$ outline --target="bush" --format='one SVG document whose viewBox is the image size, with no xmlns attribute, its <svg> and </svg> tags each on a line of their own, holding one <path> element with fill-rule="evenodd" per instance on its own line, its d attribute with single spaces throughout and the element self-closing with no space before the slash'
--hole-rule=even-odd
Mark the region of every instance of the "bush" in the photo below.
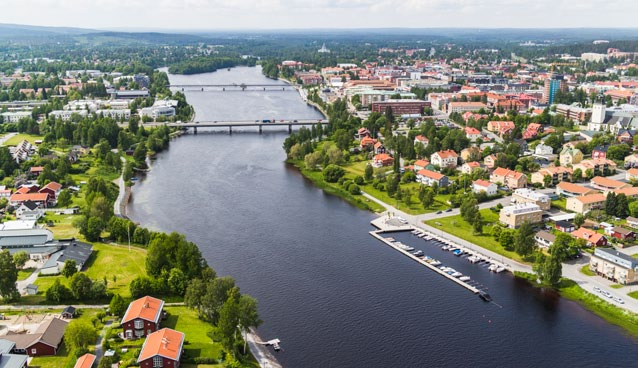
<svg viewBox="0 0 638 368">
<path fill-rule="evenodd" d="M 363 185 L 364 183 L 364 178 L 360 176 L 356 176 L 354 179 L 354 183 L 358 185 Z"/>
<path fill-rule="evenodd" d="M 336 183 L 341 178 L 345 175 L 345 173 L 344 169 L 336 165 L 331 164 L 326 167 L 323 171 L 323 177 L 326 182 L 332 183 Z"/>
<path fill-rule="evenodd" d="M 353 183 L 348 186 L 348 191 L 353 195 L 357 195 L 361 194 L 361 192 L 360 187 L 356 184 Z"/>
</svg>

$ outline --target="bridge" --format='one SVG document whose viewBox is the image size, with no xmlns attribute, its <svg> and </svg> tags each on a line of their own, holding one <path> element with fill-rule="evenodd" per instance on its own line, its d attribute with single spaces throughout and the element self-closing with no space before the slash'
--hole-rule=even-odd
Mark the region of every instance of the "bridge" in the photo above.
<svg viewBox="0 0 638 368">
<path fill-rule="evenodd" d="M 262 133 L 263 127 L 276 126 L 288 126 L 288 133 L 292 133 L 293 126 L 309 126 L 319 124 L 319 125 L 328 124 L 328 119 L 288 119 L 280 120 L 266 119 L 264 120 L 259 120 L 223 121 L 199 121 L 180 123 L 144 123 L 145 127 L 161 126 L 166 125 L 165 126 L 185 129 L 192 128 L 197 135 L 197 128 L 228 128 L 231 135 L 232 133 L 232 127 L 258 127 L 260 135 Z"/>
<path fill-rule="evenodd" d="M 292 85 L 286 84 L 276 84 L 272 83 L 268 84 L 259 84 L 234 83 L 230 84 L 171 84 L 166 87 L 173 88 L 181 88 L 182 92 L 186 89 L 191 90 L 203 91 L 206 89 L 220 89 L 224 92 L 227 88 L 232 90 L 236 89 L 240 89 L 244 91 L 248 89 L 251 90 L 284 90 L 294 88 Z"/>
</svg>

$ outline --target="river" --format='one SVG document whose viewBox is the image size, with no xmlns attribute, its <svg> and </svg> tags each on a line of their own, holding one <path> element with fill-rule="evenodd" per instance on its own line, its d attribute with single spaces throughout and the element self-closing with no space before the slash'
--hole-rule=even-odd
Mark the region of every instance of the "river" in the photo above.
<svg viewBox="0 0 638 368">
<path fill-rule="evenodd" d="M 392 236 L 424 251 L 487 286 L 497 305 L 483 302 L 475 295 L 401 255 L 370 236 L 372 214 L 358 209 L 335 197 L 325 194 L 284 163 L 285 155 L 281 147 L 287 133 L 268 129 L 260 136 L 254 128 L 246 128 L 244 132 L 229 135 L 226 130 L 184 136 L 172 142 L 170 148 L 153 162 L 151 173 L 135 186 L 128 213 L 134 220 L 154 229 L 181 232 L 198 244 L 206 259 L 219 275 L 233 275 L 242 291 L 258 298 L 260 315 L 265 322 L 258 330 L 263 339 L 280 338 L 283 350 L 276 356 L 285 367 L 547 367 L 627 367 L 636 365 L 637 340 L 570 301 L 530 287 L 508 274 L 494 274 L 406 233 Z M 195 106 L 199 120 L 258 119 L 266 114 L 284 118 L 316 118 L 318 113 L 303 103 L 295 91 L 187 92 L 187 100 Z M 188 76 L 169 76 L 172 83 L 196 84 L 272 82 L 262 76 L 257 68 L 236 68 L 226 71 Z"/>
</svg>

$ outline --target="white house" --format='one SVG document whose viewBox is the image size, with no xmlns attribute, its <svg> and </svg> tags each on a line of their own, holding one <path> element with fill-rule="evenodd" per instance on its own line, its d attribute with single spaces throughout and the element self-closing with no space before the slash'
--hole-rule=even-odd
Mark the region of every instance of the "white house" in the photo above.
<svg viewBox="0 0 638 368">
<path fill-rule="evenodd" d="M 424 146 L 422 147 L 427 147 L 429 141 L 426 137 L 421 135 L 417 135 L 414 140 L 414 144 L 420 144 Z"/>
<path fill-rule="evenodd" d="M 16 218 L 20 220 L 31 220 L 36 221 L 44 215 L 44 211 L 34 202 L 28 200 L 21 203 L 22 204 L 15 210 Z"/>
<path fill-rule="evenodd" d="M 535 149 L 535 154 L 540 155 L 552 155 L 553 153 L 553 148 L 544 144 L 540 143 L 542 144 L 538 144 Z"/>
<path fill-rule="evenodd" d="M 442 168 L 447 167 L 455 168 L 458 163 L 458 154 L 453 150 L 446 150 L 444 151 L 439 151 L 432 154 L 430 158 L 430 162 L 434 165 L 436 165 Z"/>
<path fill-rule="evenodd" d="M 489 196 L 496 195 L 497 193 L 497 185 L 488 181 L 483 180 L 479 179 L 480 180 L 477 180 L 472 183 L 472 187 L 473 193 L 477 193 L 484 192 Z"/>
</svg>

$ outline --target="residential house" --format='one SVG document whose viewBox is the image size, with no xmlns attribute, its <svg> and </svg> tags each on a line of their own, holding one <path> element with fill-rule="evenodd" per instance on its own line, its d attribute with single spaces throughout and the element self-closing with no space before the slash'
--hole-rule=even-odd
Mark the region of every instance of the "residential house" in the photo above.
<svg viewBox="0 0 638 368">
<path fill-rule="evenodd" d="M 384 154 L 386 153 L 386 149 L 384 145 L 380 142 L 376 142 L 374 145 L 374 153 L 377 154 Z"/>
<path fill-rule="evenodd" d="M 595 194 L 591 194 L 575 197 L 571 197 L 567 198 L 566 205 L 566 209 L 573 212 L 584 214 L 592 210 L 599 209 L 603 208 L 605 203 L 606 198 L 605 194 L 597 193 Z"/>
<path fill-rule="evenodd" d="M 451 150 L 447 150 L 443 151 L 439 151 L 432 154 L 430 158 L 430 162 L 434 165 L 443 168 L 447 167 L 450 168 L 455 168 L 458 163 L 458 155 L 455 151 Z"/>
<path fill-rule="evenodd" d="M 501 136 L 508 134 L 515 128 L 515 125 L 513 121 L 490 121 L 487 125 L 487 130 L 491 132 L 493 132 Z"/>
<path fill-rule="evenodd" d="M 51 205 L 51 199 L 49 194 L 45 192 L 46 193 L 32 193 L 34 192 L 26 193 L 21 193 L 17 191 L 11 195 L 9 200 L 9 204 L 15 207 L 20 206 L 23 202 L 30 201 L 38 204 L 41 208 L 45 208 Z"/>
<path fill-rule="evenodd" d="M 637 180 L 638 180 L 638 168 L 631 168 L 626 171 L 625 179 L 628 181 Z"/>
<path fill-rule="evenodd" d="M 484 166 L 489 169 L 493 169 L 495 166 L 497 158 L 497 155 L 495 154 L 491 154 L 487 156 L 486 156 L 483 161 Z"/>
<path fill-rule="evenodd" d="M 488 196 L 492 196 L 497 194 L 497 192 L 498 188 L 497 188 L 496 184 L 488 182 L 489 181 L 479 179 L 479 180 L 474 181 L 472 184 L 472 191 L 477 194 L 481 192 L 485 192 Z"/>
<path fill-rule="evenodd" d="M 355 134 L 355 139 L 360 140 L 364 138 L 365 137 L 370 137 L 371 133 L 370 132 L 367 128 L 363 127 L 361 128 L 359 128 L 356 135 Z"/>
<path fill-rule="evenodd" d="M 481 169 L 481 166 L 479 162 L 474 161 L 472 162 L 468 162 L 464 163 L 461 167 L 461 171 L 464 175 L 465 174 L 471 175 L 475 170 Z"/>
<path fill-rule="evenodd" d="M 627 226 L 638 229 L 638 218 L 633 217 L 629 216 L 626 218 L 626 222 Z"/>
<path fill-rule="evenodd" d="M 596 146 L 592 151 L 591 159 L 603 159 L 607 158 L 607 153 L 609 146 Z"/>
<path fill-rule="evenodd" d="M 449 178 L 445 175 L 437 172 L 424 169 L 418 171 L 416 177 L 417 181 L 425 185 L 431 186 L 435 183 L 440 187 L 445 187 L 449 185 Z"/>
<path fill-rule="evenodd" d="M 540 231 L 539 231 L 535 234 L 534 239 L 538 246 L 541 247 L 548 248 L 552 246 L 555 240 L 555 236 L 551 233 L 547 231 L 543 230 L 542 230 Z"/>
<path fill-rule="evenodd" d="M 560 196 L 571 197 L 575 197 L 584 196 L 597 193 L 597 191 L 583 186 L 571 183 L 564 181 L 562 181 L 557 184 L 556 189 L 556 194 Z"/>
<path fill-rule="evenodd" d="M 573 170 L 580 169 L 583 175 L 587 175 L 588 170 L 592 171 L 593 175 L 608 175 L 616 171 L 617 164 L 611 160 L 607 159 L 597 159 L 595 160 L 589 159 L 581 161 L 581 162 L 572 166 Z"/>
<path fill-rule="evenodd" d="M 19 334 L 7 334 L 1 338 L 11 341 L 16 344 L 12 351 L 18 354 L 26 354 L 32 357 L 41 356 L 49 356 L 56 355 L 63 340 L 64 333 L 68 324 L 68 322 L 56 317 L 43 321 L 33 333 Z"/>
<path fill-rule="evenodd" d="M 43 172 L 44 168 L 43 166 L 34 166 L 29 169 L 29 176 L 33 177 L 37 177 Z"/>
<path fill-rule="evenodd" d="M 429 142 L 428 138 L 422 135 L 417 135 L 414 140 L 414 145 L 421 144 L 425 149 L 429 143 Z"/>
<path fill-rule="evenodd" d="M 380 154 L 378 154 L 373 157 L 373 161 L 372 166 L 375 167 L 392 166 L 394 162 L 394 158 L 388 154 L 384 153 Z"/>
<path fill-rule="evenodd" d="M 428 160 L 426 160 L 420 159 L 422 160 L 416 160 L 413 165 L 413 168 L 415 172 L 417 172 L 424 169 L 428 169 L 429 171 L 429 167 L 432 166 Z"/>
<path fill-rule="evenodd" d="M 574 231 L 575 229 L 575 225 L 568 221 L 559 220 L 561 221 L 556 221 L 554 225 L 557 230 L 566 233 L 570 233 Z"/>
<path fill-rule="evenodd" d="M 465 162 L 470 161 L 472 161 L 480 159 L 481 155 L 481 151 L 480 147 L 474 146 L 473 147 L 469 147 L 462 150 L 460 154 L 461 159 Z"/>
<path fill-rule="evenodd" d="M 583 159 L 583 154 L 579 149 L 575 148 L 567 147 L 566 145 L 560 153 L 559 158 L 561 166 L 565 166 L 572 165 L 580 163 Z"/>
<path fill-rule="evenodd" d="M 77 359 L 76 364 L 75 362 L 74 368 L 92 368 L 96 360 L 96 356 L 92 354 L 88 353 L 86 353 Z"/>
<path fill-rule="evenodd" d="M 0 186 L 0 198 L 7 198 L 8 201 L 11 196 L 12 192 L 10 189 L 6 189 L 6 186 Z"/>
<path fill-rule="evenodd" d="M 185 337 L 184 333 L 167 328 L 162 329 L 152 333 L 146 338 L 139 355 L 137 362 L 140 368 L 179 368 Z"/>
<path fill-rule="evenodd" d="M 634 240 L 637 234 L 633 231 L 619 226 L 617 226 L 612 229 L 612 231 L 611 235 L 616 238 L 622 240 Z"/>
<path fill-rule="evenodd" d="M 596 248 L 590 259 L 589 269 L 598 275 L 621 284 L 632 284 L 638 281 L 638 259 L 632 257 L 619 252 L 614 249 Z"/>
<path fill-rule="evenodd" d="M 471 141 L 473 142 L 479 139 L 482 139 L 482 135 L 480 131 L 475 128 L 471 127 L 465 127 L 464 129 L 466 137 Z"/>
<path fill-rule="evenodd" d="M 376 140 L 368 136 L 364 136 L 360 141 L 360 142 L 359 146 L 361 150 L 366 150 L 370 151 L 373 150 L 374 146 L 377 142 Z"/>
<path fill-rule="evenodd" d="M 60 249 L 50 255 L 45 263 L 40 270 L 40 274 L 45 275 L 55 275 L 60 273 L 64 267 L 66 260 L 73 260 L 76 264 L 77 270 L 81 271 L 93 252 L 92 248 L 92 244 L 82 242 L 75 240 L 71 240 L 68 244 L 64 243 L 57 243 L 60 245 Z"/>
<path fill-rule="evenodd" d="M 537 123 L 530 123 L 522 134 L 522 139 L 532 139 L 536 138 L 541 131 L 542 127 L 542 125 Z"/>
<path fill-rule="evenodd" d="M 532 203 L 537 205 L 544 211 L 548 211 L 551 206 L 551 201 L 549 196 L 540 192 L 535 191 L 527 188 L 521 188 L 515 189 L 512 194 L 511 201 L 513 204 Z"/>
<path fill-rule="evenodd" d="M 633 145 L 633 139 L 636 133 L 636 131 L 635 130 L 631 130 L 621 129 L 618 133 L 616 138 L 619 143 L 624 143 L 629 145 Z"/>
<path fill-rule="evenodd" d="M 446 113 L 450 114 L 454 112 L 462 113 L 469 112 L 476 112 L 482 109 L 487 109 L 487 105 L 480 102 L 449 102 L 446 106 Z"/>
<path fill-rule="evenodd" d="M 553 148 L 550 146 L 541 143 L 537 145 L 535 149 L 535 154 L 538 155 L 545 156 L 549 155 L 553 155 Z"/>
<path fill-rule="evenodd" d="M 38 204 L 32 201 L 28 200 L 21 203 L 15 211 L 16 218 L 20 220 L 33 220 L 37 221 L 44 215 L 44 211 L 39 208 Z"/>
<path fill-rule="evenodd" d="M 28 355 L 19 354 L 14 354 L 12 353 L 15 348 L 15 342 L 4 339 L 0 339 L 0 368 L 27 368 Z"/>
<path fill-rule="evenodd" d="M 145 296 L 130 303 L 121 322 L 123 330 L 124 336 L 127 339 L 139 338 L 150 335 L 159 329 L 160 318 L 162 317 L 164 301 L 149 296 Z"/>
<path fill-rule="evenodd" d="M 76 311 L 76 308 L 72 306 L 69 306 L 65 307 L 61 314 L 61 317 L 65 319 L 73 319 L 75 315 Z"/>
<path fill-rule="evenodd" d="M 499 218 L 500 222 L 510 228 L 518 228 L 524 223 L 528 223 L 533 224 L 542 222 L 542 211 L 538 205 L 531 203 L 524 203 L 504 207 L 501 209 Z"/>
<path fill-rule="evenodd" d="M 587 243 L 588 246 L 593 246 L 597 247 L 602 246 L 607 246 L 607 238 L 603 235 L 593 230 L 588 229 L 581 227 L 570 234 L 577 239 L 584 239 Z"/>
<path fill-rule="evenodd" d="M 38 291 L 38 286 L 34 284 L 28 284 L 25 289 L 28 296 L 29 295 L 36 295 Z"/>
<path fill-rule="evenodd" d="M 592 178 L 590 182 L 591 186 L 604 192 L 605 193 L 612 191 L 621 189 L 630 188 L 631 186 L 630 184 L 615 180 L 599 176 L 595 176 L 597 177 Z"/>
<path fill-rule="evenodd" d="M 73 145 L 70 151 L 76 153 L 81 156 L 86 156 L 90 151 L 90 147 L 81 145 Z"/>
<path fill-rule="evenodd" d="M 508 187 L 510 189 L 514 189 L 523 188 L 527 186 L 527 177 L 525 174 L 511 170 L 499 167 L 494 170 L 490 176 L 490 182 Z"/>
<path fill-rule="evenodd" d="M 571 168 L 559 166 L 551 167 L 543 168 L 536 172 L 532 173 L 531 178 L 531 183 L 545 184 L 545 176 L 550 176 L 552 180 L 551 179 L 551 184 L 554 185 L 560 184 L 560 183 L 572 180 L 573 171 Z"/>
</svg>

